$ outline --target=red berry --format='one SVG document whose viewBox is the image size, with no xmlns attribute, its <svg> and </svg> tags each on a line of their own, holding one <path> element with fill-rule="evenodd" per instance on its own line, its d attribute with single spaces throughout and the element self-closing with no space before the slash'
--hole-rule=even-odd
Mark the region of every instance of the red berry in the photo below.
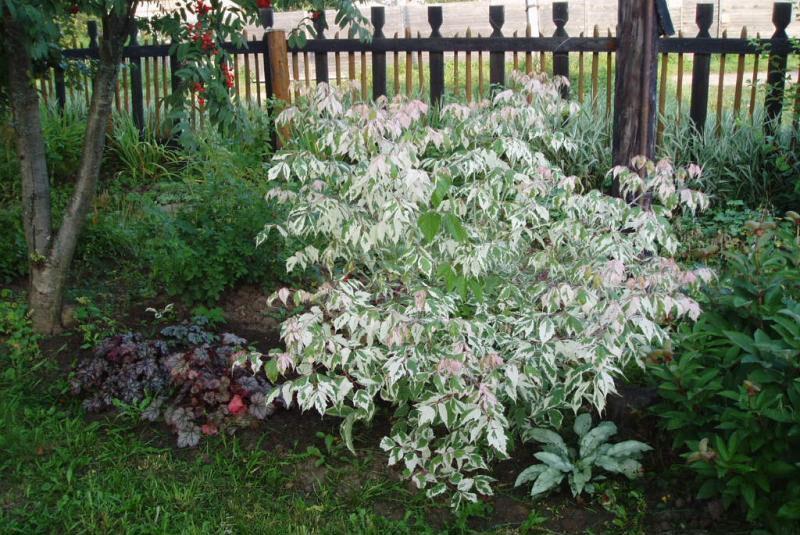
<svg viewBox="0 0 800 535">
<path fill-rule="evenodd" d="M 69 9 L 69 12 L 73 15 L 78 14 L 80 10 L 79 6 L 76 4 L 72 4 Z"/>
<path fill-rule="evenodd" d="M 271 0 L 257 0 L 257 7 L 262 9 L 271 8 Z"/>
</svg>

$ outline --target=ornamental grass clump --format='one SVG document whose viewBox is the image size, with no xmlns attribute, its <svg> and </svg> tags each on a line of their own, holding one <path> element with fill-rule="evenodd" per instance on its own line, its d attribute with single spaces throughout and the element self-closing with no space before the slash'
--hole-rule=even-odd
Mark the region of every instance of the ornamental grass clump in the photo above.
<svg viewBox="0 0 800 535">
<path fill-rule="evenodd" d="M 434 111 L 418 100 L 380 99 L 374 104 L 358 103 L 349 94 L 323 84 L 277 118 L 292 134 L 270 164 L 268 177 L 277 184 L 268 196 L 288 205 L 286 222 L 266 227 L 259 242 L 276 233 L 304 244 L 287 260 L 287 269 L 318 268 L 326 280 L 315 287 L 278 290 L 274 298 L 304 306 L 280 326 L 285 349 L 273 350 L 272 368 L 292 377 L 270 396 L 343 419 L 341 433 L 351 448 L 353 424 L 373 418 L 379 398 L 396 408 L 391 433 L 380 441 L 392 464 L 401 464 L 405 475 L 431 496 L 450 493 L 453 507 L 492 492 L 488 463 L 507 457 L 511 447 L 537 426 L 560 426 L 563 413 L 588 405 L 601 412 L 621 370 L 667 340 L 669 322 L 699 315 L 699 306 L 683 290 L 711 274 L 706 270 L 685 271 L 670 258 L 678 245 L 667 220 L 676 210 L 693 211 L 706 205 L 705 196 L 684 186 L 689 171 L 661 162 L 635 161 L 638 173 L 615 169 L 628 198 L 653 198 L 652 212 L 579 186 L 579 178 L 567 176 L 541 153 L 545 146 L 552 155 L 576 149 L 558 128 L 576 112 L 575 105 L 559 98 L 560 81 L 514 73 L 511 88 L 473 105 L 451 104 Z"/>
</svg>

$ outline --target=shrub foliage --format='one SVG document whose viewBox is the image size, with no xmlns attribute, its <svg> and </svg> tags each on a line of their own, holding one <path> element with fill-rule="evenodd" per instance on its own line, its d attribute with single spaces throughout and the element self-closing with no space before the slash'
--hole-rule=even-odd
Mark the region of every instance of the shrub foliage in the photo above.
<svg viewBox="0 0 800 535">
<path fill-rule="evenodd" d="M 705 293 L 706 310 L 695 325 L 681 332 L 675 356 L 653 367 L 664 402 L 656 408 L 666 428 L 675 434 L 675 445 L 688 451 L 685 456 L 699 483 L 699 495 L 704 498 L 720 496 L 726 505 L 737 504 L 746 508 L 750 521 L 769 521 L 773 525 L 800 520 L 800 302 L 800 216 L 790 212 L 789 224 L 749 221 L 745 226 L 750 236 L 746 247 L 727 256 L 728 275 Z"/>
<path fill-rule="evenodd" d="M 318 265 L 328 280 L 316 288 L 282 289 L 274 297 L 305 306 L 280 327 L 285 349 L 273 352 L 279 372 L 298 374 L 270 396 L 343 418 L 342 433 L 349 446 L 354 423 L 372 419 L 379 398 L 396 408 L 392 432 L 380 442 L 394 464 L 402 464 L 406 476 L 431 496 L 451 492 L 453 506 L 492 492 L 490 478 L 484 472 L 492 459 L 505 458 L 515 441 L 528 439 L 535 426 L 561 424 L 563 410 L 576 411 L 586 403 L 601 411 L 623 365 L 640 361 L 651 345 L 663 343 L 669 335 L 662 325 L 681 316 L 697 317 L 700 307 L 681 291 L 709 271 L 684 271 L 669 257 L 678 246 L 667 220 L 679 206 L 689 210 L 706 205 L 704 196 L 685 187 L 688 172 L 665 163 L 636 161 L 637 173 L 615 169 L 630 198 L 652 196 L 657 204 L 651 212 L 596 192 L 581 192 L 578 178 L 564 175 L 538 148 L 557 154 L 575 148 L 553 122 L 569 120 L 576 108 L 559 97 L 560 81 L 514 74 L 514 87 L 474 106 L 451 104 L 431 112 L 423 102 L 381 99 L 374 105 L 352 102 L 350 96 L 321 83 L 299 106 L 286 109 L 277 120 L 293 129 L 291 140 L 275 157 L 268 177 L 285 186 L 272 189 L 269 196 L 287 204 L 286 224 L 266 227 L 260 241 L 274 233 L 307 243 L 286 260 L 288 270 Z"/>
</svg>

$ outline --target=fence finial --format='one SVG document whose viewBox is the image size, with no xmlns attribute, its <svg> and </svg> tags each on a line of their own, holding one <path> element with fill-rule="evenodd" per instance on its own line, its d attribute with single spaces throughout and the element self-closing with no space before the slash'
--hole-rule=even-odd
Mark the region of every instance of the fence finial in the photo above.
<svg viewBox="0 0 800 535">
<path fill-rule="evenodd" d="M 783 53 L 773 51 L 769 54 L 767 84 L 765 99 L 765 106 L 767 115 L 765 128 L 768 135 L 773 135 L 780 124 L 784 98 L 788 56 Z M 772 39 L 788 39 L 786 29 L 791 21 L 792 3 L 784 2 L 775 2 L 773 6 L 772 22 L 775 26 L 775 32 Z"/>
<path fill-rule="evenodd" d="M 569 7 L 567 2 L 554 2 L 552 8 L 552 15 L 553 21 L 556 27 L 553 37 L 567 38 L 568 34 L 564 28 L 569 19 Z M 562 76 L 568 80 L 570 76 L 569 56 L 567 52 L 553 52 L 553 74 L 557 76 Z M 561 88 L 561 94 L 564 99 L 569 98 L 570 91 L 569 86 L 566 82 Z"/>
<path fill-rule="evenodd" d="M 385 10 L 383 6 L 372 6 L 371 9 L 371 22 L 373 26 L 374 31 L 373 35 L 373 39 L 379 39 L 385 37 L 382 30 L 385 23 Z"/>
<path fill-rule="evenodd" d="M 569 21 L 569 6 L 568 2 L 554 2 L 552 6 L 552 18 L 556 28 L 554 35 L 555 37 L 567 36 L 565 28 L 566 23 Z"/>
<path fill-rule="evenodd" d="M 274 15 L 273 8 L 259 8 L 258 12 L 259 16 L 259 20 L 261 25 L 264 29 L 268 29 L 274 26 Z"/>
<path fill-rule="evenodd" d="M 98 48 L 98 31 L 97 22 L 93 20 L 87 21 L 87 32 L 90 40 L 89 47 L 92 48 Z"/>
<path fill-rule="evenodd" d="M 698 3 L 696 9 L 696 23 L 699 29 L 698 37 L 703 38 L 707 38 L 711 37 L 709 31 L 713 23 L 714 11 L 714 3 Z"/>
<path fill-rule="evenodd" d="M 442 6 L 429 6 L 427 16 L 428 14 L 428 21 L 431 27 L 431 33 L 430 37 L 434 38 L 438 38 L 442 37 L 440 31 L 439 31 L 443 21 Z"/>
<path fill-rule="evenodd" d="M 786 29 L 791 22 L 792 12 L 792 4 L 789 2 L 776 2 L 773 4 L 772 21 L 776 30 L 772 38 L 788 38 L 786 31 Z"/>
<path fill-rule="evenodd" d="M 500 5 L 489 6 L 489 15 L 490 25 L 493 31 L 490 37 L 503 37 L 501 29 L 504 24 L 505 19 L 504 14 L 504 6 Z"/>
<path fill-rule="evenodd" d="M 690 110 L 690 116 L 696 130 L 701 133 L 705 127 L 708 105 L 710 66 L 710 55 L 706 53 L 695 53 L 693 60 L 693 65 Z M 708 3 L 699 3 L 696 8 L 696 22 L 699 28 L 698 38 L 710 38 L 709 30 L 713 22 L 714 10 L 714 4 Z"/>
<path fill-rule="evenodd" d="M 444 92 L 444 54 L 440 51 L 432 51 L 429 53 L 430 71 L 430 96 L 432 105 L 439 105 L 442 100 Z M 429 6 L 427 9 L 428 20 L 431 27 L 431 38 L 442 38 L 439 30 L 442 24 L 443 18 L 441 6 Z"/>
<path fill-rule="evenodd" d="M 373 99 L 377 100 L 380 97 L 386 95 L 386 51 L 373 51 L 372 58 Z M 371 9 L 371 21 L 374 29 L 373 40 L 386 38 L 382 32 L 385 21 L 385 11 L 383 6 L 373 6 Z"/>
</svg>

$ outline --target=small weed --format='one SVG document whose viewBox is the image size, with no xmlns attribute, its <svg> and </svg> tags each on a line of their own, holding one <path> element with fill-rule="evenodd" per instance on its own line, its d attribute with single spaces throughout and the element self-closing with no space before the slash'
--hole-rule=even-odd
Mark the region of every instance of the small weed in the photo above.
<svg viewBox="0 0 800 535">
<path fill-rule="evenodd" d="M 74 311 L 74 317 L 77 324 L 78 331 L 82 334 L 83 340 L 82 348 L 87 349 L 94 348 L 104 339 L 112 335 L 117 329 L 117 322 L 112 318 L 89 298 L 84 296 L 76 298 L 76 305 Z"/>
</svg>

